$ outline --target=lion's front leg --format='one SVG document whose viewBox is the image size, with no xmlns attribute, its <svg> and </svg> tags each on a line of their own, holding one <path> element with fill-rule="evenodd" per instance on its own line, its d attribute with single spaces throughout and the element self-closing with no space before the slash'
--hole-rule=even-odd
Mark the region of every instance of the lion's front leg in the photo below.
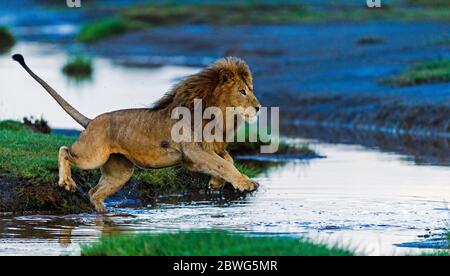
<svg viewBox="0 0 450 276">
<path fill-rule="evenodd" d="M 238 171 L 233 164 L 216 154 L 215 152 L 205 151 L 199 148 L 184 150 L 185 159 L 184 164 L 191 170 L 208 174 L 214 177 L 220 178 L 232 184 L 234 188 L 240 191 L 254 191 L 259 186 L 257 182 L 253 181 L 245 175 Z"/>
<path fill-rule="evenodd" d="M 222 178 L 218 177 L 212 176 L 209 183 L 209 187 L 212 189 L 220 189 L 223 185 L 225 181 Z M 225 151 L 221 154 L 218 155 L 221 157 L 232 164 L 234 164 L 234 161 L 230 154 L 226 151 Z"/>
</svg>

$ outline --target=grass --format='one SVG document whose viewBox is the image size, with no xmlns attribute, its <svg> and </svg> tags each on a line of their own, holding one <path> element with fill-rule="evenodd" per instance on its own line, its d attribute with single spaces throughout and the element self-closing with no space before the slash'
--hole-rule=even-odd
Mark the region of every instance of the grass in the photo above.
<svg viewBox="0 0 450 276">
<path fill-rule="evenodd" d="M 91 210 L 89 203 L 81 197 L 79 193 L 71 193 L 57 187 L 57 153 L 60 146 L 66 144 L 72 143 L 74 139 L 39 133 L 36 133 L 30 130 L 30 127 L 18 122 L 12 121 L 0 121 L 0 177 L 3 181 L 0 181 L 0 198 L 7 201 L 7 203 L 0 201 L 0 209 L 8 211 L 46 211 L 51 210 L 63 213 L 73 213 L 86 212 Z M 80 187 L 87 190 L 87 187 L 94 184 L 99 177 L 91 172 L 82 172 L 78 170 L 74 170 L 77 180 L 80 180 Z"/>
<path fill-rule="evenodd" d="M 101 20 L 95 21 L 85 24 L 81 29 L 77 37 L 78 41 L 86 43 L 90 43 L 98 41 L 107 38 L 125 33 L 132 30 L 138 30 L 147 26 L 140 22 L 135 22 L 131 20 L 126 20 L 122 18 L 108 18 Z"/>
<path fill-rule="evenodd" d="M 245 142 L 232 142 L 227 145 L 227 150 L 233 155 L 260 155 L 261 146 L 270 144 L 270 142 L 266 143 L 261 141 L 262 133 L 268 133 L 270 136 L 271 130 L 266 130 L 260 129 L 254 130 L 250 128 L 248 122 L 238 129 L 237 136 L 241 135 L 245 138 Z M 306 144 L 296 144 L 288 143 L 284 140 L 277 137 L 278 141 L 278 149 L 276 154 L 283 154 L 287 155 L 292 154 L 302 155 L 306 157 L 316 156 L 316 153 Z M 252 131 L 253 136 L 257 137 L 257 142 L 249 142 Z M 271 138 L 271 143 L 274 138 Z"/>
<path fill-rule="evenodd" d="M 92 63 L 91 59 L 86 57 L 80 56 L 73 56 L 68 59 L 67 63 L 63 66 L 62 70 L 65 75 L 78 79 L 85 79 L 91 77 L 93 70 Z"/>
<path fill-rule="evenodd" d="M 5 52 L 15 44 L 15 39 L 14 37 L 8 28 L 4 26 L 0 26 L 0 53 L 1 53 Z"/>
<path fill-rule="evenodd" d="M 0 174 L 5 174 L 28 179 L 38 179 L 47 182 L 52 182 L 56 181 L 57 169 L 57 154 L 59 147 L 65 144 L 71 144 L 74 139 L 51 135 L 47 135 L 33 132 L 26 129 L 17 122 L 6 121 L 0 123 Z"/>
<path fill-rule="evenodd" d="M 4 121 L 0 121 L 0 130 L 10 130 L 14 131 L 25 130 L 25 125 L 17 121 L 11 120 L 2 120 Z"/>
<path fill-rule="evenodd" d="M 449 231 L 446 235 L 446 236 L 448 243 L 449 246 L 447 248 L 438 250 L 438 251 L 434 253 L 429 253 L 423 254 L 420 256 L 442 256 L 440 257 L 446 256 L 446 257 L 450 256 L 450 233 Z"/>
<path fill-rule="evenodd" d="M 82 255 L 87 256 L 352 256 L 351 252 L 346 250 L 315 244 L 304 240 L 284 237 L 257 237 L 223 231 L 187 231 L 183 232 L 155 234 L 150 234 L 111 236 L 102 237 L 100 242 L 88 245 L 82 247 Z"/>
<path fill-rule="evenodd" d="M 382 82 L 396 86 L 406 86 L 422 84 L 441 82 L 450 82 L 450 59 L 438 59 L 436 60 L 426 61 L 417 63 L 412 65 L 411 67 L 401 74 L 397 76 L 382 80 Z"/>
</svg>

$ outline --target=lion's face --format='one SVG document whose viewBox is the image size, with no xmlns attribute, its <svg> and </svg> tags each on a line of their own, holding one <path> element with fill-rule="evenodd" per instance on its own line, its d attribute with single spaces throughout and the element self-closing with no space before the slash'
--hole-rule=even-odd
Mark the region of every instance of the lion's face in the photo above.
<svg viewBox="0 0 450 276">
<path fill-rule="evenodd" d="M 254 93 L 253 86 L 251 79 L 243 80 L 245 79 L 241 76 L 227 74 L 221 77 L 221 84 L 217 88 L 218 102 L 221 107 L 230 107 L 237 108 L 238 113 L 247 121 L 251 122 L 256 120 L 259 111 L 261 107 L 261 105 Z"/>
</svg>

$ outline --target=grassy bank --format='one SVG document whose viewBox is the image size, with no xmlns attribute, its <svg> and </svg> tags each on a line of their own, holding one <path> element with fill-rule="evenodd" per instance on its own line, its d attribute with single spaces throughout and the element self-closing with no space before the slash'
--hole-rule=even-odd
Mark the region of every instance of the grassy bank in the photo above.
<svg viewBox="0 0 450 276">
<path fill-rule="evenodd" d="M 450 82 L 450 59 L 438 59 L 436 60 L 425 61 L 414 64 L 404 72 L 397 76 L 383 80 L 381 82 L 397 86 L 405 86 L 422 84 L 440 82 Z"/>
<path fill-rule="evenodd" d="M 16 210 L 55 210 L 65 212 L 74 212 L 90 210 L 89 204 L 80 192 L 69 193 L 56 186 L 58 174 L 57 153 L 59 148 L 64 145 L 70 145 L 74 142 L 75 138 L 33 132 L 30 127 L 16 121 L 0 121 L 0 184 L 0 210 L 8 210 L 9 206 L 4 201 L 10 202 Z M 130 182 L 134 183 L 140 187 L 139 196 L 144 201 L 153 199 L 158 194 L 191 191 L 197 189 L 206 189 L 209 180 L 207 176 L 187 171 L 183 166 L 154 170 L 145 170 L 137 169 Z M 99 170 L 85 171 L 73 168 L 73 176 L 80 188 L 85 193 L 96 184 L 100 176 Z M 269 163 L 238 163 L 237 168 L 250 177 L 254 177 L 275 164 Z M 244 149 L 249 147 L 243 143 Z M 239 153 L 239 147 L 234 150 Z M 293 150 L 288 147 L 286 149 Z M 8 191 L 4 190 L 8 187 Z"/>
<path fill-rule="evenodd" d="M 292 238 L 280 237 L 251 237 L 240 234 L 222 231 L 214 231 L 200 232 L 193 231 L 189 232 L 185 232 L 158 234 L 144 234 L 132 236 L 111 236 L 103 237 L 100 242 L 82 248 L 82 255 L 87 256 L 200 256 L 349 256 L 353 254 L 349 251 L 316 244 L 306 241 Z"/>
<path fill-rule="evenodd" d="M 15 43 L 15 39 L 13 35 L 10 30 L 6 27 L 2 26 L 0 26 L 0 54 L 6 51 L 12 47 Z"/>
<path fill-rule="evenodd" d="M 450 6 L 448 2 L 434 1 L 420 1 L 406 0 L 393 5 L 383 4 L 382 8 L 376 9 L 370 9 L 363 5 L 348 6 L 344 4 L 335 3 L 324 8 L 317 8 L 317 6 L 291 2 L 282 4 L 271 2 L 243 2 L 189 3 L 173 3 L 169 4 L 159 3 L 149 3 L 123 8 L 113 17 L 87 23 L 80 31 L 77 39 L 82 42 L 93 42 L 131 31 L 160 26 L 170 26 L 188 24 L 233 25 L 266 24 L 287 24 L 335 21 L 393 20 L 400 21 L 423 20 L 450 20 Z"/>
</svg>

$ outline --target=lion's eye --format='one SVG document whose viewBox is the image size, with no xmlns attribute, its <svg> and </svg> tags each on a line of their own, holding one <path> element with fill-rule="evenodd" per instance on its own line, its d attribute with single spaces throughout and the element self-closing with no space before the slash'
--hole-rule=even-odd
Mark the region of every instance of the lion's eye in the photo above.
<svg viewBox="0 0 450 276">
<path fill-rule="evenodd" d="M 243 89 L 241 91 L 240 89 L 240 93 L 243 95 L 246 95 L 246 91 L 247 90 Z"/>
</svg>

